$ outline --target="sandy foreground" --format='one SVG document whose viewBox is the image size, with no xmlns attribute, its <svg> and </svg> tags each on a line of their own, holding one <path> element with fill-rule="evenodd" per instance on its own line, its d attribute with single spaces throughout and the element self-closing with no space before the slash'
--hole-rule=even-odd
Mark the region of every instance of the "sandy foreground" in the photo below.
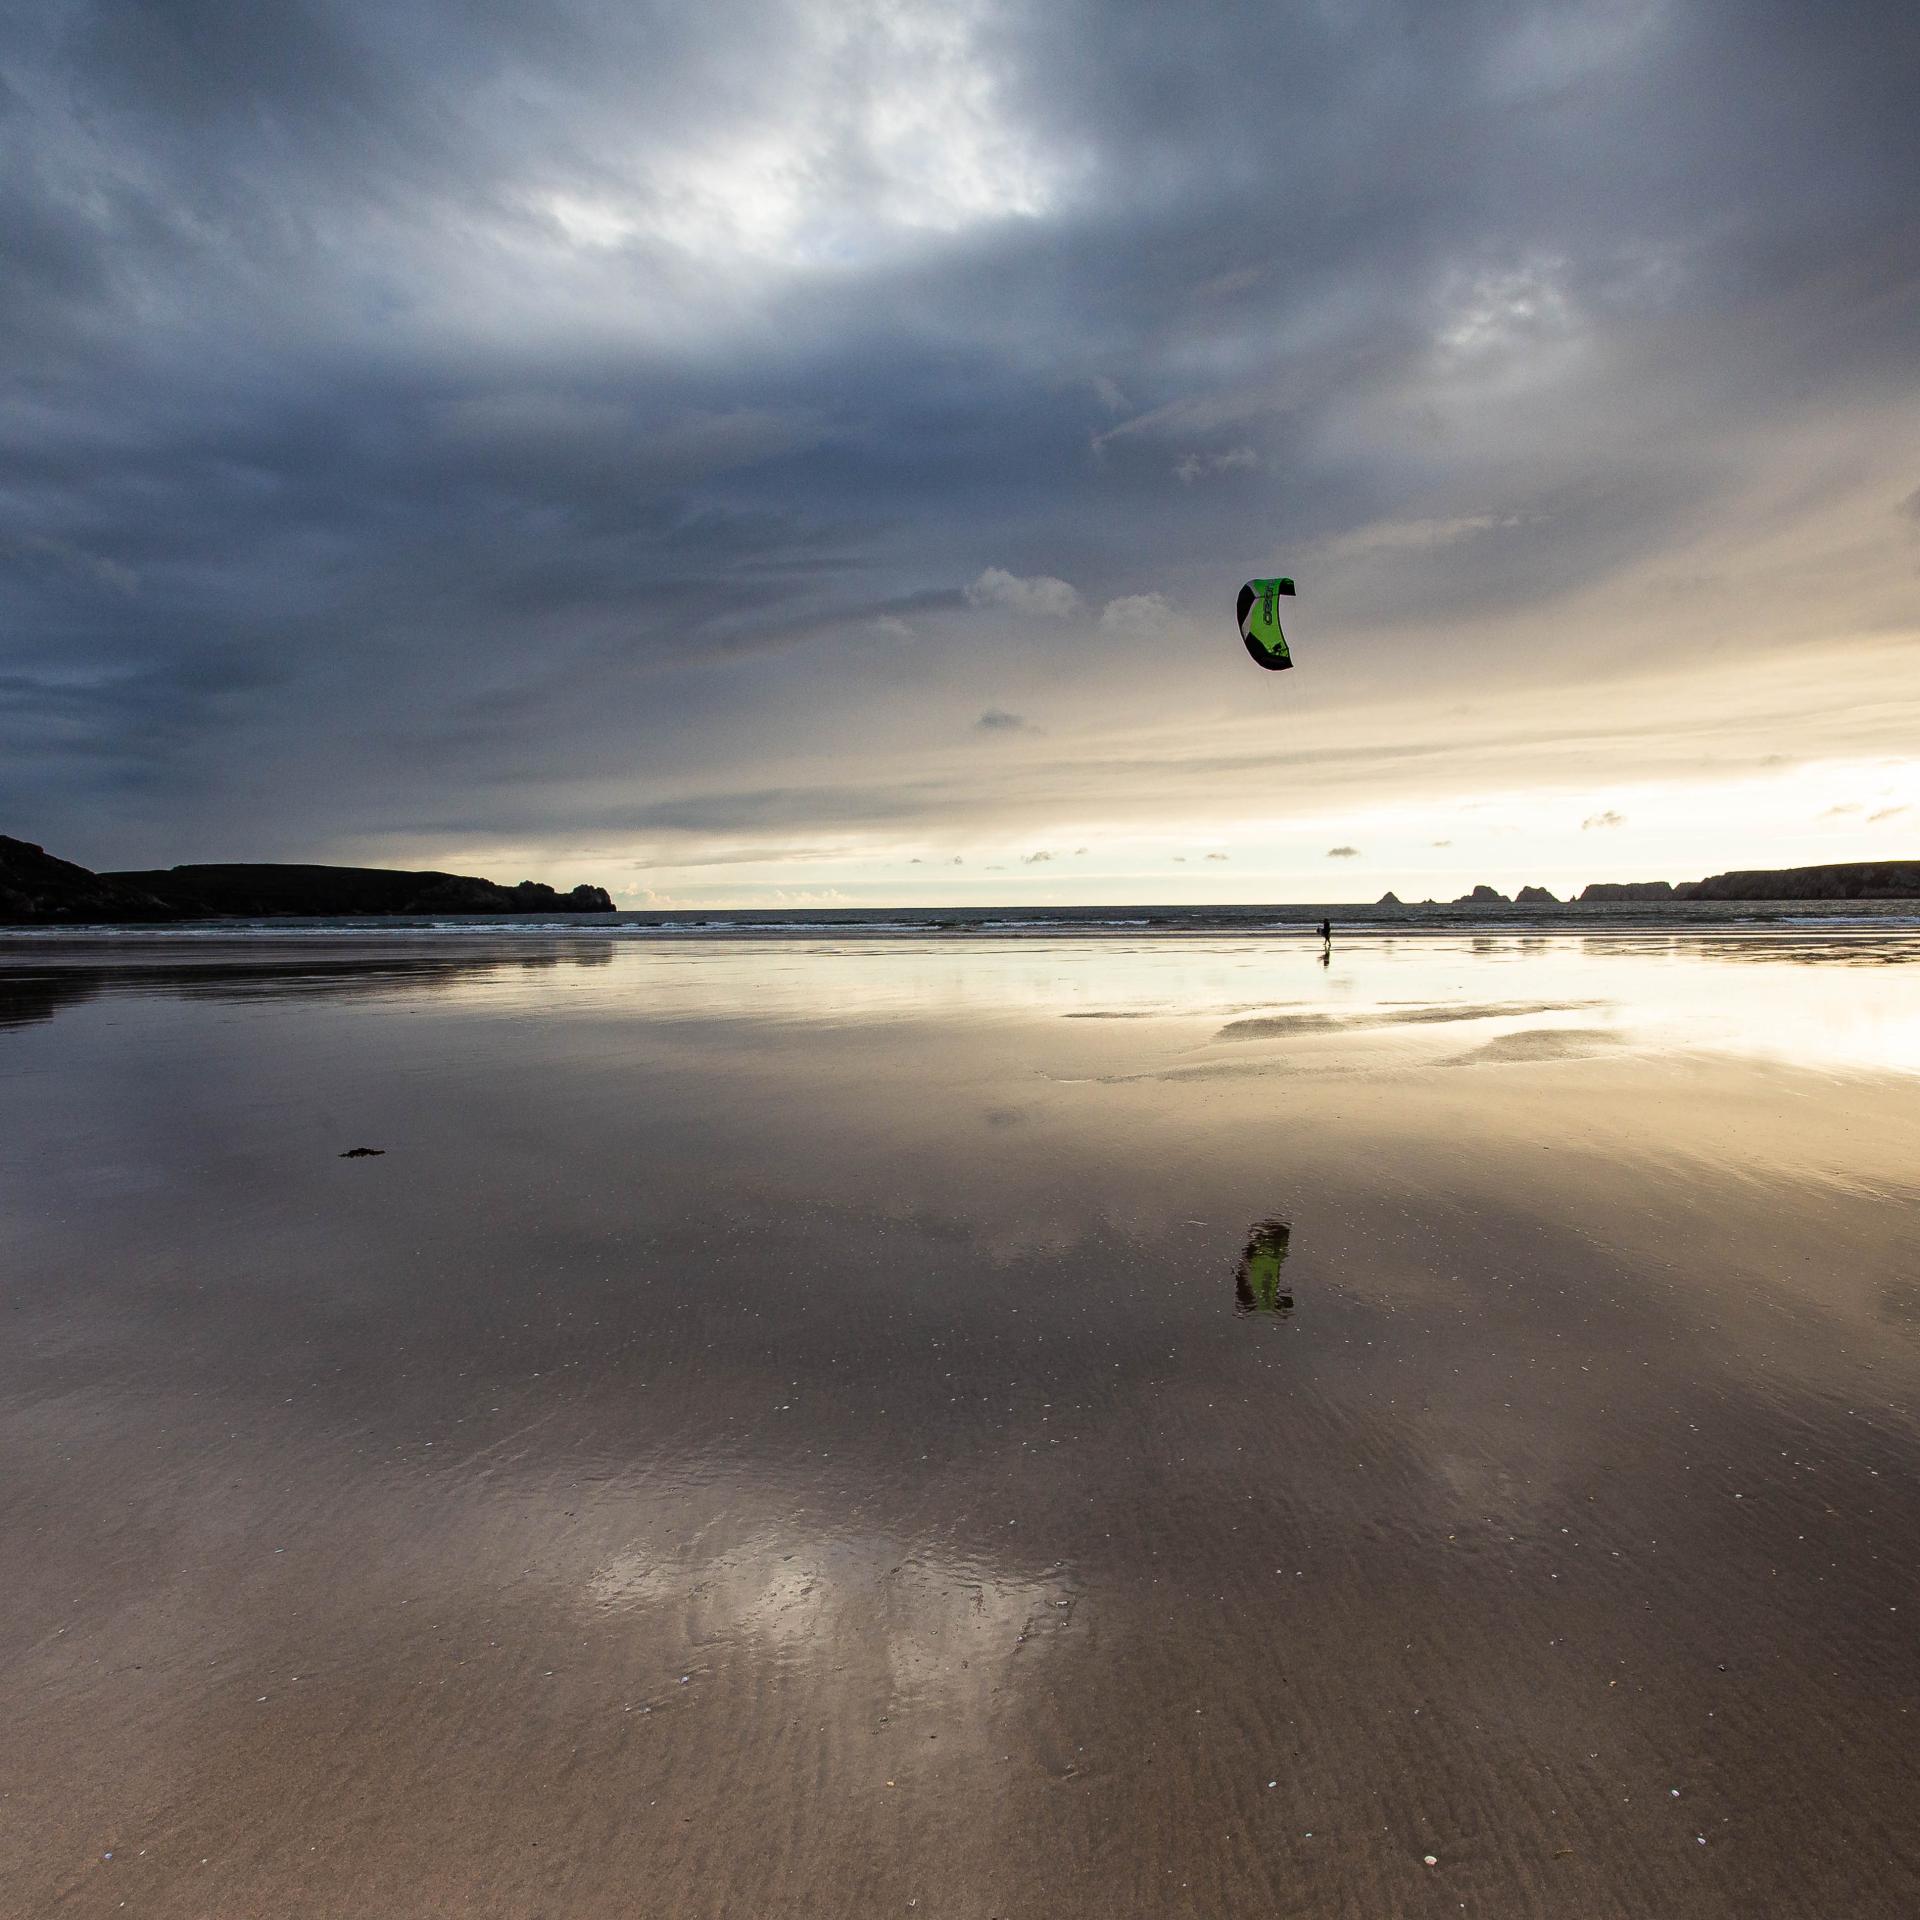
<svg viewBox="0 0 1920 1920">
<path fill-rule="evenodd" d="M 591 939 L 0 942 L 0 1915 L 206 1916 L 1209 1916 L 1904 1916 L 1920 1904 L 1920 938 L 1835 935 L 1342 941 L 1200 939 L 643 945 Z"/>
</svg>

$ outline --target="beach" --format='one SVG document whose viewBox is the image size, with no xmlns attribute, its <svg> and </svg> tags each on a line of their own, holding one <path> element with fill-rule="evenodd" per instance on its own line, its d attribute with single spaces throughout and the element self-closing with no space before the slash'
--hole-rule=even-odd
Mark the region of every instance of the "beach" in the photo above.
<svg viewBox="0 0 1920 1920">
<path fill-rule="evenodd" d="M 1227 935 L 622 940 L 600 932 L 0 940 L 0 1914 L 183 1916 L 1190 1916 L 1898 1916 L 1920 1911 L 1920 1255 L 1920 932 L 1808 926 L 1757 930 Z"/>
</svg>

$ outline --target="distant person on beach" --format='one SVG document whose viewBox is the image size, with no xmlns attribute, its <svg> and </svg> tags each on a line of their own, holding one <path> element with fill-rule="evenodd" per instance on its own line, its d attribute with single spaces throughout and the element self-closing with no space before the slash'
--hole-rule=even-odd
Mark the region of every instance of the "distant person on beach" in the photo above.
<svg viewBox="0 0 1920 1920">
<path fill-rule="evenodd" d="M 1330 945 L 1331 941 L 1332 929 L 1330 918 L 1323 918 L 1319 931 L 1324 944 Z"/>
</svg>

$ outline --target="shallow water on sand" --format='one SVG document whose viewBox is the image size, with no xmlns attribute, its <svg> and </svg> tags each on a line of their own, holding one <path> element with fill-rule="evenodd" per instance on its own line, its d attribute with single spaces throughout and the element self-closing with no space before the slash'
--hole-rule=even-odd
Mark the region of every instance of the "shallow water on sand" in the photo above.
<svg viewBox="0 0 1920 1920">
<path fill-rule="evenodd" d="M 177 1915 L 1416 1915 L 1877 1916 L 1919 1911 L 1920 1263 L 1920 938 L 1838 933 L 1339 942 L 1245 940 L 627 944 L 529 938 L 0 945 L 0 1912 Z"/>
</svg>

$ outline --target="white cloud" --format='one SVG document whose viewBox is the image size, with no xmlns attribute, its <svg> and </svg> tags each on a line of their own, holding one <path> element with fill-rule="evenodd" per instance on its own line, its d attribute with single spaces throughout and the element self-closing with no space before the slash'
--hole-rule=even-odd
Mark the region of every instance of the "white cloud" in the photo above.
<svg viewBox="0 0 1920 1920">
<path fill-rule="evenodd" d="M 838 0 L 783 9 L 773 45 L 757 50 L 759 74 L 733 72 L 734 107 L 664 143 L 606 156 L 590 189 L 529 186 L 523 201 L 569 248 L 592 254 L 662 246 L 702 264 L 750 263 L 791 267 L 879 258 L 922 234 L 954 234 L 984 222 L 1040 216 L 1054 201 L 1075 163 L 1045 150 L 1032 127 L 1005 110 L 992 53 L 990 9 L 976 0 Z"/>
<path fill-rule="evenodd" d="M 1487 532 L 1516 527 L 1524 523 L 1519 515 L 1480 514 L 1467 516 L 1372 522 L 1331 541 L 1329 551 L 1344 557 L 1395 551 L 1429 551 L 1465 541 Z"/>
<path fill-rule="evenodd" d="M 1566 339 L 1576 330 L 1577 318 L 1564 284 L 1568 264 L 1560 258 L 1543 257 L 1511 269 L 1453 277 L 1443 297 L 1444 314 L 1437 332 L 1437 344 L 1455 361 L 1513 352 Z"/>
<path fill-rule="evenodd" d="M 1172 618 L 1172 609 L 1162 595 L 1150 593 L 1117 598 L 1109 602 L 1101 613 L 1098 624 L 1101 632 L 1117 637 L 1132 638 L 1153 638 L 1163 634 Z"/>
<path fill-rule="evenodd" d="M 1000 568 L 988 568 L 964 592 L 969 606 L 1007 610 L 1021 616 L 1063 619 L 1073 617 L 1082 608 L 1081 596 L 1068 582 L 1048 576 L 1020 577 Z"/>
</svg>

